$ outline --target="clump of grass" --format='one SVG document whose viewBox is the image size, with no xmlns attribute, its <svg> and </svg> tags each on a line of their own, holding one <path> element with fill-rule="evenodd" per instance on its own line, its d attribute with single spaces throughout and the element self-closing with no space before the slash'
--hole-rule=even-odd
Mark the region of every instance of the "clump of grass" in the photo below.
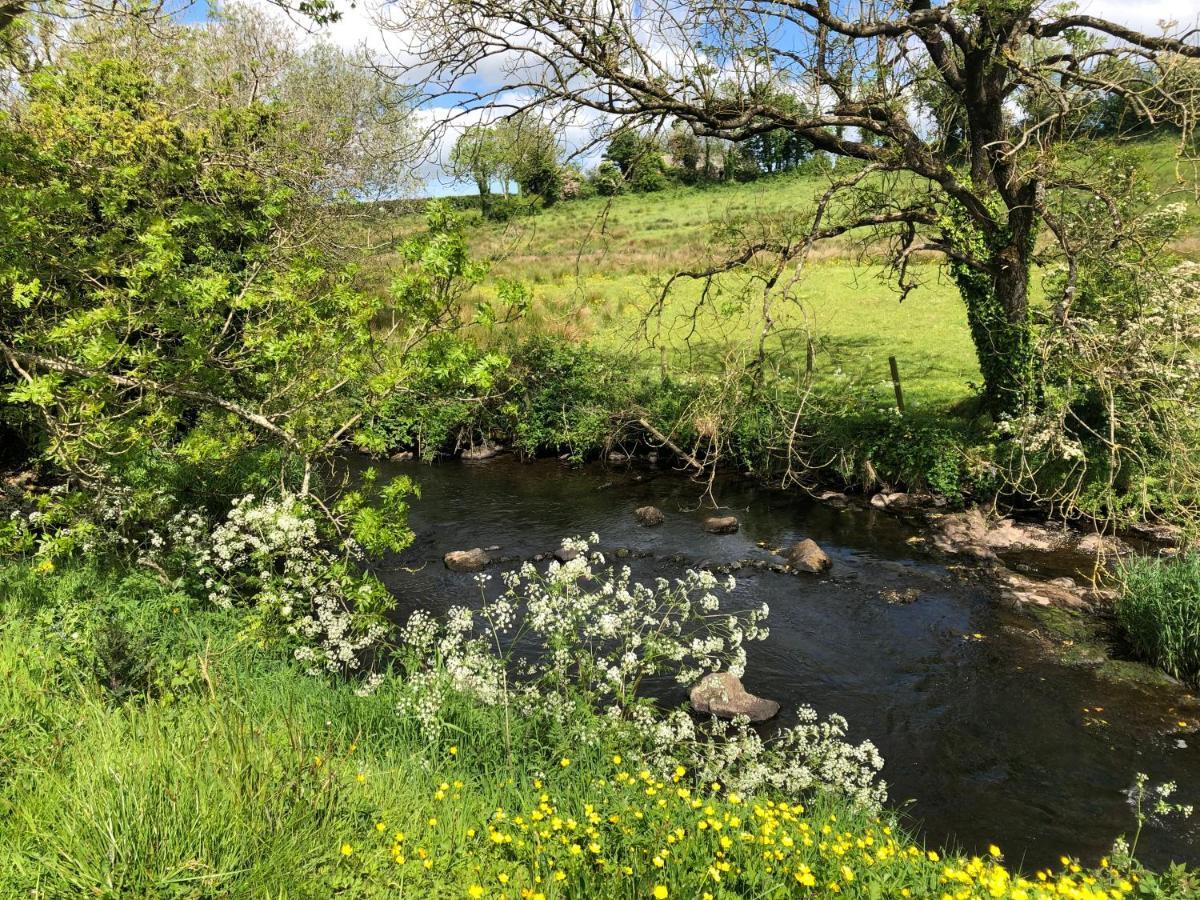
<svg viewBox="0 0 1200 900">
<path fill-rule="evenodd" d="M 1194 551 L 1173 559 L 1136 558 L 1124 564 L 1120 572 L 1122 592 L 1116 607 L 1118 621 L 1136 651 L 1148 660 L 1173 676 L 1194 684 L 1200 684 L 1200 552 Z"/>
</svg>

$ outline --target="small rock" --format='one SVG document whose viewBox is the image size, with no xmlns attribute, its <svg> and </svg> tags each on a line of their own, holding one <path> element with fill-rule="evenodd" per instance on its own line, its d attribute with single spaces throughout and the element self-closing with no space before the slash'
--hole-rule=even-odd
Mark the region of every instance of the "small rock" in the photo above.
<svg viewBox="0 0 1200 900">
<path fill-rule="evenodd" d="M 494 457 L 501 452 L 501 448 L 486 441 L 479 445 L 468 448 L 462 451 L 461 459 L 471 461 L 480 461 L 489 459 Z"/>
<path fill-rule="evenodd" d="M 630 556 L 630 549 L 622 547 L 615 550 L 615 556 L 618 558 L 626 558 Z"/>
<path fill-rule="evenodd" d="M 897 605 L 905 605 L 913 603 L 920 598 L 921 594 L 918 589 L 910 587 L 902 591 L 895 589 L 886 589 L 879 592 L 879 596 L 890 604 Z"/>
<path fill-rule="evenodd" d="M 411 461 L 415 455 L 412 451 L 400 451 L 393 454 L 389 457 L 390 461 L 395 462 L 402 462 Z"/>
<path fill-rule="evenodd" d="M 629 457 L 627 454 L 617 451 L 612 451 L 607 454 L 607 461 L 613 463 L 620 463 L 628 461 Z"/>
<path fill-rule="evenodd" d="M 888 501 L 885 495 L 881 493 L 877 493 L 870 498 L 870 506 L 877 509 L 886 509 L 888 505 Z"/>
<path fill-rule="evenodd" d="M 789 567 L 796 571 L 817 574 L 827 571 L 831 568 L 832 562 L 828 555 L 811 539 L 805 539 L 792 546 L 786 555 Z"/>
<path fill-rule="evenodd" d="M 646 462 L 652 465 L 657 464 L 659 459 L 659 455 L 656 451 L 652 451 L 646 455 Z"/>
<path fill-rule="evenodd" d="M 1142 523 L 1132 526 L 1131 531 L 1144 539 L 1171 547 L 1179 545 L 1183 533 L 1180 528 L 1166 523 Z"/>
<path fill-rule="evenodd" d="M 985 544 L 994 551 L 1000 552 L 1015 550 L 1049 551 L 1055 549 L 1061 541 L 1061 536 L 1039 526 L 1018 524 L 1011 519 L 1003 519 L 986 533 Z"/>
<path fill-rule="evenodd" d="M 986 543 L 988 528 L 986 519 L 978 509 L 972 509 L 968 511 L 941 516 L 937 521 L 932 537 L 932 543 L 939 552 L 950 554 L 963 554 L 986 560 L 996 560 L 996 554 Z"/>
<path fill-rule="evenodd" d="M 580 554 L 578 550 L 561 547 L 553 552 L 553 556 L 561 563 L 566 563 L 578 558 Z"/>
<path fill-rule="evenodd" d="M 1076 546 L 1076 550 L 1081 553 L 1094 556 L 1115 556 L 1127 554 L 1131 551 L 1128 545 L 1115 536 L 1107 536 L 1094 533 L 1090 533 L 1081 537 Z"/>
<path fill-rule="evenodd" d="M 843 508 L 847 506 L 849 502 L 848 498 L 844 493 L 831 491 L 827 491 L 817 495 L 816 499 L 835 508 Z"/>
<path fill-rule="evenodd" d="M 661 510 L 653 506 L 646 506 L 636 509 L 634 514 L 638 523 L 647 527 L 652 527 L 660 525 L 665 521 L 665 517 Z"/>
<path fill-rule="evenodd" d="M 704 520 L 703 527 L 706 532 L 720 535 L 736 533 L 739 529 L 739 524 L 738 519 L 734 516 L 725 516 L 723 517 L 710 517 Z"/>
<path fill-rule="evenodd" d="M 1063 576 L 1050 579 L 1049 583 L 1058 586 L 1071 590 L 1077 588 L 1076 582 L 1070 576 Z"/>
<path fill-rule="evenodd" d="M 482 570 L 491 562 L 491 558 L 486 551 L 481 548 L 475 548 L 468 550 L 449 551 L 444 557 L 444 563 L 447 569 L 457 572 L 477 572 Z"/>
<path fill-rule="evenodd" d="M 777 702 L 752 695 L 746 691 L 740 679 L 728 672 L 708 674 L 690 690 L 689 696 L 692 707 L 697 713 L 731 719 L 737 716 L 746 716 L 753 722 L 763 722 L 775 716 L 781 707 Z"/>
</svg>

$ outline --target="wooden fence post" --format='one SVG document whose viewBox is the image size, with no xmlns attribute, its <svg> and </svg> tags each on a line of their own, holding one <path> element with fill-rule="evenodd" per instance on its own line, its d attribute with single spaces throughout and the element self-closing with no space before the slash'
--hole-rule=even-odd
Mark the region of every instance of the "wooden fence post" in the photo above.
<svg viewBox="0 0 1200 900">
<path fill-rule="evenodd" d="M 892 381 L 894 389 L 897 407 L 901 414 L 905 414 L 905 405 L 898 368 L 897 360 L 895 356 L 889 356 L 889 363 Z"/>
</svg>

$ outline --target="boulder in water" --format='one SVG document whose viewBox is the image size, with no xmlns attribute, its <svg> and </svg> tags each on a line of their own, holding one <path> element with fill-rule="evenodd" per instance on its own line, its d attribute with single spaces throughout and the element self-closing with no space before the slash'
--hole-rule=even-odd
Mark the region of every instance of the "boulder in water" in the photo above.
<svg viewBox="0 0 1200 900">
<path fill-rule="evenodd" d="M 485 441 L 484 443 L 463 450 L 461 456 L 463 460 L 472 461 L 480 461 L 490 459 L 498 455 L 501 451 L 501 447 Z"/>
<path fill-rule="evenodd" d="M 447 569 L 457 572 L 477 572 L 483 570 L 491 561 L 489 554 L 481 548 L 475 548 L 468 550 L 460 550 L 447 552 L 444 557 L 444 563 Z"/>
<path fill-rule="evenodd" d="M 739 716 L 746 716 L 753 722 L 763 722 L 773 717 L 779 712 L 780 706 L 777 702 L 756 696 L 747 692 L 739 678 L 728 672 L 708 674 L 690 690 L 689 697 L 692 707 L 697 713 L 729 719 Z"/>
<path fill-rule="evenodd" d="M 805 539 L 793 545 L 786 555 L 789 567 L 796 571 L 817 574 L 823 573 L 831 568 L 832 562 L 829 556 L 811 539 Z"/>
<path fill-rule="evenodd" d="M 736 533 L 739 528 L 739 524 L 738 519 L 734 516 L 725 516 L 721 517 L 710 517 L 704 520 L 703 527 L 707 533 L 723 535 Z"/>
<path fill-rule="evenodd" d="M 639 524 L 647 527 L 652 527 L 660 525 L 664 523 L 665 517 L 661 510 L 653 506 L 645 506 L 636 509 L 634 514 L 636 519 Z"/>
</svg>

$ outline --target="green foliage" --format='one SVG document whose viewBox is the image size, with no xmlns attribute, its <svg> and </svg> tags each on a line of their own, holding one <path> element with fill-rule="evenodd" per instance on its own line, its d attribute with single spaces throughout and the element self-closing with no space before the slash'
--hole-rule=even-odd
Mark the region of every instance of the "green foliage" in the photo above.
<svg viewBox="0 0 1200 900">
<path fill-rule="evenodd" d="M 839 467 L 847 483 L 860 483 L 869 489 L 879 484 L 932 491 L 954 501 L 961 501 L 972 485 L 966 462 L 971 440 L 966 428 L 947 423 L 944 416 L 920 412 L 910 412 L 902 415 L 892 410 L 866 415 L 846 409 L 837 413 L 814 429 L 823 435 L 817 442 L 826 455 L 840 458 Z"/>
<path fill-rule="evenodd" d="M 0 184 L 0 206 L 11 236 L 0 248 L 0 288 L 3 292 L 4 351 L 15 371 L 26 373 L 8 399 L 40 408 L 48 421 L 55 463 L 89 477 L 150 451 L 221 457 L 220 442 L 205 443 L 197 431 L 244 432 L 232 446 L 280 443 L 299 455 L 317 453 L 338 421 L 351 415 L 347 392 L 332 388 L 361 378 L 373 364 L 369 325 L 380 304 L 352 290 L 351 276 L 310 246 L 293 243 L 303 230 L 303 199 L 275 172 L 280 117 L 272 107 L 191 109 L 187 119 L 169 109 L 165 89 L 129 61 L 68 56 L 60 66 L 41 69 L 28 82 L 29 95 L 19 119 L 5 119 L 3 140 L 12 166 Z"/>
<path fill-rule="evenodd" d="M 1123 562 L 1118 570 L 1122 593 L 1116 604 L 1117 620 L 1136 652 L 1142 657 L 1172 675 L 1193 684 L 1200 684 L 1200 553 L 1190 552 L 1176 558 L 1155 559 L 1135 557 Z"/>
</svg>

